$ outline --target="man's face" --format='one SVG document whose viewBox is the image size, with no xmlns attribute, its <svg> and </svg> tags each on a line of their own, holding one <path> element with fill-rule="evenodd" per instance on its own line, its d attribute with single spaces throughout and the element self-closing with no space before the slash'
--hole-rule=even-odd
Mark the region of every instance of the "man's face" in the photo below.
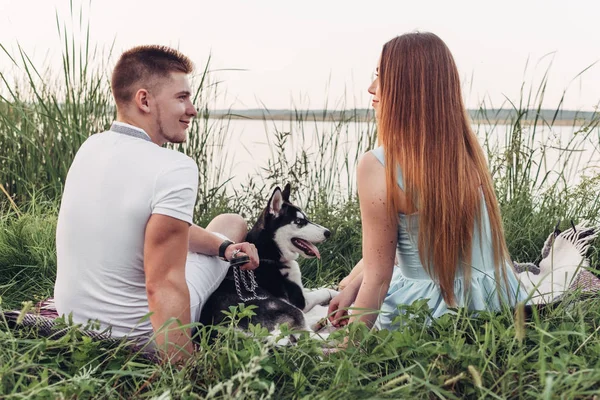
<svg viewBox="0 0 600 400">
<path fill-rule="evenodd" d="M 182 72 L 171 72 L 170 78 L 166 78 L 160 81 L 153 93 L 156 127 L 159 140 L 172 143 L 183 143 L 186 139 L 186 131 L 190 124 L 192 119 L 197 115 L 197 111 L 191 101 L 191 90 L 187 75 Z"/>
</svg>

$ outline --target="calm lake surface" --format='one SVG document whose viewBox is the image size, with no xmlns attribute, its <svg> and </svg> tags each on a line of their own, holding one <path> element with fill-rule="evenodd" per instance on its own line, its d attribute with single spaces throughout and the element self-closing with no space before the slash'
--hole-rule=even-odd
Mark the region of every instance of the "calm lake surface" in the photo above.
<svg viewBox="0 0 600 400">
<path fill-rule="evenodd" d="M 357 157 L 369 148 L 369 137 L 372 143 L 374 123 L 358 122 L 343 123 L 337 122 L 309 122 L 246 120 L 233 120 L 229 121 L 209 120 L 213 124 L 229 124 L 225 129 L 227 134 L 222 147 L 215 146 L 215 160 L 221 163 L 222 172 L 219 180 L 224 181 L 228 177 L 232 178 L 226 185 L 229 191 L 248 182 L 250 178 L 276 184 L 268 179 L 271 171 L 268 164 L 284 158 L 291 164 L 296 156 L 304 152 L 306 162 L 324 176 L 330 175 L 335 182 L 334 189 L 346 193 L 354 188 L 354 174 Z M 600 172 L 600 131 L 598 127 L 586 132 L 579 127 L 564 126 L 546 127 L 524 126 L 521 140 L 529 151 L 525 151 L 521 161 L 529 159 L 541 185 L 544 175 L 546 184 L 561 179 L 568 185 L 575 185 L 580 182 L 583 176 L 592 176 Z M 489 156 L 491 165 L 497 164 L 497 159 L 504 157 L 511 133 L 512 127 L 508 125 L 473 125 L 474 129 Z M 280 157 L 277 151 L 281 148 L 285 149 Z"/>
</svg>

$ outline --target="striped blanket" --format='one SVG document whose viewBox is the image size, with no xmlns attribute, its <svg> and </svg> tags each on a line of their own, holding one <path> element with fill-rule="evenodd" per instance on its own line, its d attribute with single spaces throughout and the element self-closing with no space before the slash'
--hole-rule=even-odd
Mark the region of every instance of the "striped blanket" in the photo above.
<svg viewBox="0 0 600 400">
<path fill-rule="evenodd" d="M 514 265 L 522 284 L 530 295 L 532 304 L 550 304 L 561 300 L 566 293 L 575 291 L 586 294 L 600 291 L 600 279 L 590 271 L 590 262 L 587 255 L 590 245 L 600 232 L 600 227 L 592 226 L 587 226 L 586 222 L 576 225 L 571 221 L 572 227 L 562 232 L 556 228 L 547 238 L 541 252 L 541 261 L 537 265 L 533 263 L 515 263 Z"/>
</svg>

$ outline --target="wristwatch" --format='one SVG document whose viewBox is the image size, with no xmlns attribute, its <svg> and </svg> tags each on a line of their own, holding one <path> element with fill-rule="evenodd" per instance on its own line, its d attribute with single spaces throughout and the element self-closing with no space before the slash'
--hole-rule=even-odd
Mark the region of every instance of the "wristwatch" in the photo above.
<svg viewBox="0 0 600 400">
<path fill-rule="evenodd" d="M 225 258 L 225 252 L 228 247 L 233 244 L 235 243 L 233 242 L 228 240 L 224 240 L 219 247 L 218 252 L 218 256 L 225 261 L 230 261 Z"/>
</svg>

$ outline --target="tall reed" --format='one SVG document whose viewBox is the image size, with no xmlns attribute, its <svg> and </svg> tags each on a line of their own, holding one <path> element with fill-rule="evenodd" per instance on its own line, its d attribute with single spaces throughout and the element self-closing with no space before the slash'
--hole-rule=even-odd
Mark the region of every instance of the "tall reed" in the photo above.
<svg viewBox="0 0 600 400">
<path fill-rule="evenodd" d="M 200 112 L 190 128 L 187 143 L 173 147 L 191 156 L 198 164 L 200 173 L 196 215 L 197 223 L 205 224 L 216 214 L 227 211 L 239 212 L 251 222 L 265 205 L 265 201 L 274 186 L 292 182 L 294 201 L 305 207 L 320 223 L 332 225 L 349 238 L 344 251 L 329 243 L 331 256 L 346 269 L 351 267 L 360 253 L 360 222 L 356 205 L 355 168 L 359 157 L 377 143 L 374 119 L 365 121 L 363 113 L 355 107 L 348 109 L 346 103 L 337 103 L 338 110 L 322 109 L 317 116 L 313 110 L 294 109 L 288 121 L 272 121 L 268 110 L 264 109 L 264 132 L 267 144 L 266 154 L 255 157 L 256 166 L 240 185 L 230 185 L 232 159 L 233 135 L 229 117 L 218 119 L 210 118 L 217 94 L 217 85 L 209 68 L 210 58 L 193 79 L 194 101 Z M 88 26 L 79 17 L 83 34 L 71 32 L 57 20 L 59 40 L 63 43 L 62 71 L 42 70 L 33 63 L 25 50 L 18 46 L 15 54 L 1 46 L 17 73 L 16 81 L 9 81 L 8 74 L 0 71 L 0 181 L 3 201 L 10 197 L 12 209 L 17 209 L 34 195 L 59 200 L 66 174 L 76 151 L 88 135 L 107 129 L 116 115 L 108 82 L 109 66 L 115 55 L 112 48 L 104 51 L 91 43 Z M 508 134 L 504 134 L 493 109 L 488 109 L 484 102 L 475 118 L 480 122 L 492 118 L 476 127 L 488 157 L 503 215 L 510 251 L 514 258 L 525 262 L 537 257 L 535 250 L 558 220 L 597 219 L 600 202 L 597 195 L 600 183 L 596 170 L 585 168 L 599 158 L 600 149 L 594 148 L 589 159 L 584 159 L 582 150 L 599 139 L 600 114 L 596 113 L 573 127 L 567 138 L 559 136 L 555 122 L 564 110 L 562 99 L 557 105 L 552 118 L 544 119 L 542 107 L 547 83 L 547 72 L 538 86 L 523 84 L 520 98 L 511 103 L 513 117 L 506 121 Z M 574 176 L 586 172 L 588 176 L 575 186 L 569 184 Z M 322 265 L 312 261 L 305 264 L 312 269 Z"/>
<path fill-rule="evenodd" d="M 5 46 L 0 45 L 0 49 L 11 60 L 15 78 L 11 81 L 9 71 L 0 71 L 0 183 L 2 187 L 1 201 L 8 197 L 17 204 L 27 202 L 33 194 L 44 195 L 50 199 L 60 198 L 67 173 L 75 154 L 81 145 L 90 135 L 107 130 L 116 117 L 116 111 L 110 88 L 110 66 L 115 60 L 114 48 L 104 51 L 91 43 L 89 22 L 84 24 L 80 14 L 81 32 L 68 30 L 66 24 L 60 24 L 57 18 L 58 38 L 62 44 L 62 71 L 42 70 L 34 64 L 24 48 L 17 46 L 16 54 L 12 54 Z M 187 154 L 197 161 L 200 172 L 197 210 L 205 213 L 218 196 L 224 175 L 223 169 L 227 161 L 222 148 L 228 134 L 226 120 L 211 120 L 209 108 L 216 92 L 216 85 L 210 82 L 209 60 L 191 80 L 195 88 L 194 101 L 200 111 L 199 118 L 195 119 L 190 130 L 188 144 L 181 146 L 171 146 Z M 85 40 L 78 40 L 81 35 Z"/>
<path fill-rule="evenodd" d="M 38 337 L 36 329 L 17 331 L 9 327 L 1 312 L 51 295 L 56 267 L 55 226 L 62 185 L 75 152 L 89 135 L 107 128 L 115 116 L 106 73 L 112 51 L 103 52 L 90 45 L 88 27 L 83 44 L 58 23 L 63 49 L 63 70 L 59 75 L 37 68 L 22 47 L 13 54 L 1 46 L 21 76 L 15 83 L 0 71 L 0 97 L 0 205 L 0 398 L 37 398 L 279 398 L 549 398 L 556 392 L 567 398 L 592 398 L 600 391 L 599 341 L 600 299 L 582 300 L 570 292 L 563 304 L 526 324 L 509 313 L 468 315 L 464 310 L 430 321 L 424 301 L 405 307 L 406 314 L 401 314 L 403 329 L 390 332 L 369 330 L 357 324 L 332 335 L 337 341 L 348 335 L 347 349 L 324 356 L 321 343 L 303 335 L 294 347 L 274 347 L 265 340 L 265 331 L 256 326 L 250 337 L 226 326 L 201 328 L 199 348 L 192 361 L 178 369 L 168 364 L 157 364 L 131 352 L 122 344 L 114 346 L 82 336 L 77 327 L 66 326 L 65 335 L 59 338 Z M 339 112 L 341 118 L 322 124 L 312 111 L 296 109 L 294 117 L 279 124 L 270 120 L 267 109 L 264 130 L 269 152 L 240 186 L 229 186 L 232 130 L 229 119 L 211 119 L 211 111 L 216 92 L 207 63 L 195 80 L 195 102 L 201 111 L 190 130 L 187 144 L 174 147 L 196 159 L 200 172 L 196 218 L 200 223 L 223 211 L 241 212 L 250 222 L 261 209 L 274 186 L 292 182 L 294 200 L 303 205 L 314 220 L 330 228 L 334 235 L 321 246 L 322 261 L 302 262 L 303 275 L 308 287 L 336 282 L 360 259 L 361 229 L 354 182 L 355 164 L 362 153 L 375 145 L 375 124 L 363 122 L 356 109 Z M 520 99 L 512 104 L 514 118 L 508 121 L 507 135 L 494 118 L 476 127 L 488 157 L 502 211 L 511 256 L 520 261 L 535 261 L 543 242 L 558 220 L 567 226 L 570 219 L 600 221 L 600 176 L 592 167 L 600 151 L 600 115 L 574 126 L 567 137 L 559 137 L 554 118 L 544 119 L 541 106 L 547 82 L 546 74 L 540 87 L 524 87 Z M 599 245 L 591 251 L 592 266 L 600 265 Z M 493 116 L 495 111 L 482 105 L 478 120 Z M 237 310 L 230 319 L 248 317 L 249 310 Z M 572 176 L 587 174 L 577 185 L 570 184 Z M 214 343 L 207 339 L 215 332 L 220 334 Z M 555 116 L 562 112 L 562 101 L 556 107 Z M 98 66 L 91 60 L 107 60 Z M 592 146 L 586 157 L 582 149 Z"/>
</svg>

